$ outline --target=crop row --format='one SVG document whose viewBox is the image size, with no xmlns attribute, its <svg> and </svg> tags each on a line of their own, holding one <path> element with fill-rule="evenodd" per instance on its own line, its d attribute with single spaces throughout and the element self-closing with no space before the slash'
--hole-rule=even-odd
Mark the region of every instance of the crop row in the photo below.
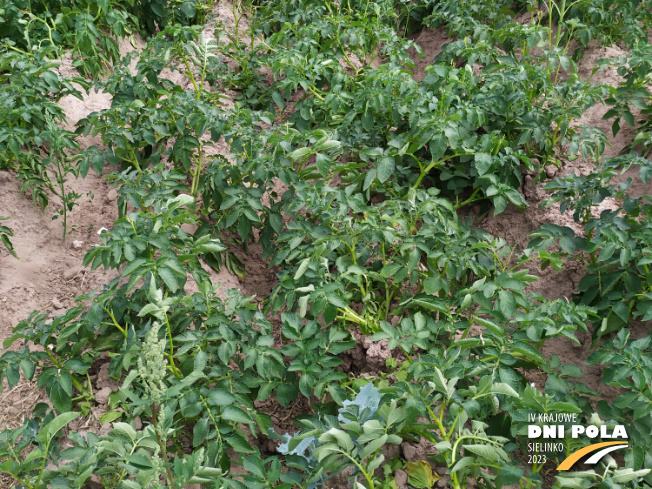
<svg viewBox="0 0 652 489">
<path fill-rule="evenodd" d="M 23 376 L 45 389 L 51 405 L 40 404 L 21 427 L 0 433 L 0 471 L 11 475 L 21 487 L 83 487 L 91 479 L 116 488 L 183 487 L 189 484 L 231 488 L 320 487 L 337 474 L 364 488 L 397 488 L 396 471 L 406 470 L 411 487 L 429 488 L 445 473 L 451 487 L 542 487 L 549 464 L 527 462 L 528 413 L 570 413 L 598 426 L 626 425 L 630 443 L 621 466 L 555 476 L 554 487 L 646 487 L 652 484 L 652 373 L 649 338 L 629 339 L 630 322 L 652 320 L 650 198 L 629 196 L 630 180 L 616 185 L 614 178 L 632 166 L 648 184 L 652 165 L 633 151 L 611 159 L 602 157 L 608 139 L 598 128 L 577 125 L 582 114 L 595 103 L 610 103 L 614 134 L 623 120 L 635 126 L 633 109 L 649 112 L 650 96 L 646 86 L 652 58 L 646 35 L 650 9 L 634 1 L 511 4 L 507 2 L 287 1 L 230 4 L 233 23 L 203 26 L 211 7 L 191 1 L 82 2 L 22 5 L 14 0 L 0 14 L 16 31 L 7 31 L 0 72 L 0 170 L 13 171 L 43 210 L 52 196 L 59 197 L 65 239 L 67 214 L 81 196 L 66 191 L 66 179 L 115 168 L 107 177 L 118 190 L 119 218 L 85 256 L 83 264 L 119 272 L 104 288 L 78 297 L 78 305 L 55 317 L 36 311 L 18 324 L 4 345 L 27 344 L 0 356 L 0 375 L 13 387 Z M 545 167 L 580 157 L 596 163 L 591 175 L 559 178 L 544 185 L 563 212 L 570 209 L 585 232 L 545 223 L 526 246 L 511 245 L 458 217 L 458 210 L 475 206 L 483 213 L 529 206 L 521 190 L 526 173 L 542 181 Z M 261 306 L 233 290 L 222 300 L 202 263 L 242 275 L 242 264 L 233 250 L 256 242 L 277 272 L 278 283 Z M 546 340 L 562 337 L 579 344 L 577 331 L 591 333 L 597 348 L 587 362 L 606 366 L 603 382 L 624 389 L 613 402 L 593 402 L 599 394 L 582 383 L 582 367 L 540 354 Z M 576 64 L 582 48 L 597 37 L 631 46 L 627 59 L 611 60 L 625 81 L 617 88 L 580 79 Z M 106 436 L 61 431 L 76 418 L 88 415 L 95 403 L 90 373 L 104 352 L 110 352 L 109 376 L 122 382 L 101 421 L 113 426 Z M 548 299 L 528 289 L 537 279 L 525 266 L 562 268 L 572 261 L 586 269 L 573 301 Z M 453 38 L 418 82 L 413 78 L 409 33 L 443 24 Z M 75 133 L 59 129 L 65 115 L 57 102 L 65 95 L 83 96 L 73 83 L 112 94 L 112 105 L 81 120 Z M 363 336 L 386 345 L 391 355 L 378 377 L 367 377 L 343 364 Z M 49 58 L 71 48 L 81 73 L 97 76 L 114 63 L 106 77 L 93 82 L 59 76 Z M 281 434 L 260 404 L 270 400 L 283 408 L 305 406 L 294 419 L 298 433 Z M 128 36 L 138 26 L 151 34 L 132 72 L 131 55 L 119 60 L 116 37 Z M 390 446 L 430 441 L 430 463 L 406 463 Z M 649 148 L 649 121 L 640 122 L 630 150 Z M 564 450 L 553 463 L 592 441 L 586 437 L 562 439 Z M 78 137 L 100 134 L 104 145 L 80 151 Z M 283 440 L 274 454 L 264 452 L 256 441 L 260 437 Z M 609 196 L 622 205 L 597 216 L 591 210 Z M 188 90 L 164 77 L 166 69 L 184 73 Z M 532 372 L 543 372 L 548 380 L 541 391 L 527 381 Z M 10 227 L 0 226 L 0 241 L 12 253 Z M 515 22 L 518 9 L 530 12 L 528 23 Z M 191 279 L 199 286 L 194 295 L 183 292 Z M 230 153 L 215 155 L 215 147 L 225 141 Z"/>
</svg>

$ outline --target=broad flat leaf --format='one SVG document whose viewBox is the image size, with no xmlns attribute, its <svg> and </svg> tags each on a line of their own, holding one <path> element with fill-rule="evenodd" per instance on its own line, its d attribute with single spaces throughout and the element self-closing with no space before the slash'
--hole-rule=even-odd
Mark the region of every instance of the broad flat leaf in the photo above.
<svg viewBox="0 0 652 489">
<path fill-rule="evenodd" d="M 484 327 L 492 331 L 500 336 L 504 335 L 504 328 L 495 322 L 484 318 L 477 317 L 473 320 L 479 324 Z"/>
<path fill-rule="evenodd" d="M 448 282 L 444 279 L 440 277 L 428 277 L 424 282 L 424 291 L 428 294 L 433 295 L 439 292 L 444 289 L 447 293 L 449 289 Z"/>
<path fill-rule="evenodd" d="M 515 299 L 513 293 L 502 289 L 499 293 L 499 304 L 500 310 L 506 318 L 510 318 L 513 314 L 515 309 L 516 304 Z"/>
<path fill-rule="evenodd" d="M 408 462 L 405 470 L 408 475 L 408 483 L 412 486 L 418 489 L 430 489 L 441 477 L 437 474 L 432 472 L 432 468 L 429 463 L 423 460 L 420 460 L 416 462 Z"/>
<path fill-rule="evenodd" d="M 287 407 L 292 401 L 296 399 L 299 393 L 299 386 L 295 383 L 285 383 L 278 386 L 276 390 L 276 395 L 279 402 L 283 407 Z"/>
<path fill-rule="evenodd" d="M 491 445 L 479 444 L 471 444 L 467 445 L 464 445 L 464 449 L 472 453 L 483 457 L 496 462 L 505 461 L 509 461 L 509 459 L 505 452 L 501 449 L 497 447 Z"/>
<path fill-rule="evenodd" d="M 313 150 L 311 149 L 313 148 L 303 147 L 305 148 L 300 148 L 295 150 L 288 155 L 288 158 L 294 160 L 298 160 L 303 158 L 311 154 Z"/>
<path fill-rule="evenodd" d="M 266 478 L 265 468 L 263 462 L 260 457 L 254 455 L 244 458 L 244 468 L 250 473 L 262 479 Z"/>
<path fill-rule="evenodd" d="M 242 436 L 236 434 L 226 437 L 227 444 L 237 452 L 240 453 L 254 453 L 255 451 L 250 445 Z"/>
<path fill-rule="evenodd" d="M 187 206 L 191 204 L 195 201 L 194 197 L 186 194 L 181 194 L 173 199 L 168 200 L 167 205 L 168 211 L 171 211 L 177 208 Z"/>
<path fill-rule="evenodd" d="M 481 176 L 488 172 L 492 165 L 492 158 L 490 154 L 484 153 L 477 153 L 475 156 L 475 166 L 478 171 L 479 175 Z"/>
<path fill-rule="evenodd" d="M 222 414 L 222 418 L 236 423 L 251 423 L 252 421 L 246 413 L 241 409 L 235 406 L 229 405 L 224 410 Z"/>
<path fill-rule="evenodd" d="M 160 267 L 157 271 L 159 276 L 170 290 L 172 292 L 176 292 L 179 288 L 179 283 L 178 285 L 176 274 L 170 268 L 164 267 Z"/>
<path fill-rule="evenodd" d="M 341 143 L 339 141 L 333 140 L 328 140 L 319 145 L 318 144 L 317 149 L 324 151 L 335 149 L 340 147 Z"/>
<path fill-rule="evenodd" d="M 346 400 L 342 404 L 342 408 L 339 409 L 338 419 L 342 422 L 347 422 L 350 420 L 343 416 L 343 413 L 348 411 L 347 406 L 358 406 L 358 413 L 362 416 L 363 411 L 367 410 L 367 416 L 361 419 L 358 419 L 358 422 L 363 423 L 373 417 L 378 409 L 379 403 L 382 396 L 377 388 L 370 382 L 361 389 L 353 401 Z"/>
<path fill-rule="evenodd" d="M 295 272 L 294 280 L 296 280 L 300 279 L 307 270 L 310 263 L 311 258 L 307 257 L 301 262 L 298 269 L 296 273 Z"/>
<path fill-rule="evenodd" d="M 307 437 L 301 440 L 291 451 L 289 447 L 291 441 L 293 437 L 288 434 L 283 435 L 285 443 L 280 444 L 277 449 L 278 452 L 287 455 L 297 455 L 302 457 L 307 460 L 311 459 L 310 453 L 307 457 L 305 453 L 307 449 L 315 444 L 316 440 L 316 436 L 311 436 Z"/>
<path fill-rule="evenodd" d="M 429 144 L 429 149 L 431 153 L 431 157 L 433 161 L 439 160 L 444 154 L 448 148 L 446 137 L 442 134 L 438 134 L 432 138 Z"/>
<path fill-rule="evenodd" d="M 380 276 L 383 278 L 389 278 L 395 276 L 399 269 L 400 269 L 404 266 L 399 263 L 391 263 L 384 265 L 382 269 L 380 271 Z"/>
<path fill-rule="evenodd" d="M 333 293 L 326 293 L 326 297 L 329 303 L 337 307 L 346 307 L 346 304 L 340 297 Z"/>
<path fill-rule="evenodd" d="M 235 397 L 228 392 L 223 390 L 214 389 L 209 392 L 207 401 L 209 404 L 217 406 L 227 406 L 231 404 L 235 401 Z"/>
<path fill-rule="evenodd" d="M 48 444 L 52 439 L 62 428 L 80 415 L 80 413 L 71 412 L 67 412 L 59 415 L 42 428 L 38 435 L 38 440 L 42 442 L 46 442 Z"/>
<path fill-rule="evenodd" d="M 53 406 L 57 411 L 64 413 L 72 410 L 72 401 L 71 397 L 57 380 L 54 381 L 49 390 L 48 395 Z"/>
<path fill-rule="evenodd" d="M 379 159 L 376 166 L 377 176 L 380 182 L 382 183 L 389 179 L 394 172 L 395 168 L 394 158 L 391 156 L 386 156 Z"/>
<path fill-rule="evenodd" d="M 32 363 L 28 358 L 23 358 L 19 364 L 23 372 L 24 377 L 29 380 L 31 380 L 33 376 L 35 369 L 34 363 Z M 78 360 L 78 361 L 84 365 L 88 368 L 86 364 Z M 69 360 L 66 364 L 67 366 L 67 363 L 73 360 Z"/>
<path fill-rule="evenodd" d="M 579 366 L 571 364 L 564 364 L 561 368 L 560 372 L 562 376 L 577 378 L 582 378 L 584 374 L 582 370 Z"/>
<path fill-rule="evenodd" d="M 348 453 L 352 451 L 354 447 L 354 443 L 350 436 L 345 432 L 336 428 L 332 428 L 323 434 L 319 438 L 319 443 L 327 443 L 332 441 L 336 442 L 338 446 L 342 448 Z"/>
<path fill-rule="evenodd" d="M 490 392 L 494 394 L 501 394 L 513 397 L 519 397 L 518 392 L 512 388 L 512 387 L 505 383 L 496 383 L 491 386 Z"/>
<path fill-rule="evenodd" d="M 503 466 L 499 474 L 498 479 L 503 486 L 516 484 L 521 481 L 524 473 L 524 467 L 518 467 L 508 464 Z"/>
<path fill-rule="evenodd" d="M 361 454 L 361 458 L 365 458 L 373 454 L 383 446 L 387 441 L 389 435 L 383 433 L 383 435 L 368 443 L 364 448 Z"/>
<path fill-rule="evenodd" d="M 617 483 L 625 483 L 633 480 L 644 477 L 651 472 L 651 469 L 645 469 L 634 471 L 629 468 L 625 468 L 621 469 L 618 469 L 615 474 L 611 476 L 613 481 Z"/>
</svg>

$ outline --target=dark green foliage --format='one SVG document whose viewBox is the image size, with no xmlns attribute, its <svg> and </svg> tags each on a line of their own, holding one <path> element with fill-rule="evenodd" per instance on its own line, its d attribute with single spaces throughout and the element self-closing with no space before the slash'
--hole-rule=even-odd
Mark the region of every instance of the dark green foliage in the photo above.
<svg viewBox="0 0 652 489">
<path fill-rule="evenodd" d="M 637 318 L 646 321 L 652 319 L 652 302 L 647 295 L 651 278 L 649 271 L 650 258 L 650 219 L 652 207 L 647 196 L 635 198 L 627 194 L 631 178 L 619 184 L 609 183 L 618 173 L 619 168 L 622 172 L 634 165 L 638 165 L 640 179 L 646 183 L 650 181 L 650 161 L 633 155 L 605 159 L 598 172 L 582 177 L 576 175 L 551 181 L 545 188 L 556 191 L 547 203 L 560 202 L 561 211 L 572 210 L 574 219 L 584 224 L 585 236 L 576 236 L 571 229 L 549 225 L 530 236 L 536 238 L 529 245 L 539 251 L 549 248 L 557 239 L 561 248 L 561 256 L 574 256 L 586 264 L 587 273 L 578 284 L 578 296 L 582 303 L 596 307 L 602 319 L 593 332 L 596 338 L 627 326 L 632 319 Z M 615 197 L 620 201 L 617 208 L 604 210 L 597 216 L 593 209 L 608 197 Z"/>
<path fill-rule="evenodd" d="M 17 255 L 11 242 L 9 238 L 13 236 L 13 232 L 8 226 L 0 225 L 0 241 L 5 249 L 17 259 Z M 11 217 L 4 217 L 0 216 L 0 220 L 7 220 Z"/>
<path fill-rule="evenodd" d="M 16 171 L 43 206 L 51 190 L 69 211 L 77 196 L 64 193 L 66 176 L 86 176 L 91 167 L 118 189 L 118 218 L 87 253 L 83 264 L 113 273 L 106 286 L 77 297 L 77 305 L 55 317 L 36 311 L 15 327 L 0 359 L 0 378 L 13 388 L 23 377 L 44 388 L 51 406 L 39 405 L 22 427 L 0 433 L 0 471 L 17 479 L 21 487 L 84 487 L 92 478 L 110 488 L 180 488 L 190 484 L 233 489 L 331 487 L 338 474 L 358 489 L 396 489 L 395 471 L 404 470 L 412 487 L 431 487 L 443 473 L 452 488 L 542 487 L 550 478 L 543 463 L 526 463 L 528 413 L 571 413 L 592 424 L 624 423 L 632 440 L 620 468 L 603 465 L 582 475 L 556 475 L 555 487 L 649 487 L 650 370 L 649 339 L 628 341 L 629 322 L 652 319 L 650 198 L 627 195 L 631 182 L 613 183 L 620 170 L 635 164 L 644 183 L 652 176 L 650 161 L 632 155 L 601 159 L 608 138 L 598 129 L 577 124 L 585 111 L 603 100 L 613 108 L 606 116 L 633 123 L 632 107 L 648 109 L 649 46 L 642 44 L 649 16 L 642 1 L 527 2 L 283 1 L 234 2 L 228 5 L 234 20 L 217 19 L 213 33 L 200 26 L 212 2 L 143 0 L 86 4 L 78 0 L 70 6 L 34 4 L 30 13 L 7 1 L 2 20 L 29 18 L 26 40 L 18 22 L 10 25 L 1 78 L 0 168 Z M 544 167 L 581 157 L 598 165 L 592 174 L 555 179 L 543 187 L 584 226 L 584 234 L 550 222 L 542 225 L 525 248 L 490 234 L 458 216 L 459 209 L 500 212 L 529 205 L 522 190 L 525 174 L 541 181 Z M 113 96 L 111 107 L 80 120 L 76 135 L 57 128 L 64 114 L 56 103 L 64 94 L 80 95 L 44 56 L 69 47 L 81 68 L 96 75 L 115 62 L 110 74 L 94 86 Z M 639 41 L 618 69 L 625 80 L 618 88 L 593 84 L 581 78 L 568 42 L 575 38 L 582 47 L 601 33 L 610 40 Z M 547 354 L 550 339 L 579 341 L 587 333 L 608 339 L 587 363 L 606 365 L 604 382 L 626 390 L 611 404 L 593 402 L 599 394 L 584 384 L 581 366 Z M 245 282 L 252 243 L 258 243 L 278 279 L 268 297 L 244 297 L 238 290 L 220 291 L 208 268 L 226 268 Z M 538 278 L 525 267 L 562 268 L 572 259 L 586 270 L 573 301 L 547 299 L 529 288 Z M 96 411 L 92 374 L 107 360 L 109 376 L 118 383 L 99 422 L 112 425 L 103 435 L 63 430 L 79 417 Z M 419 77 L 407 51 L 419 47 L 405 36 L 423 25 L 444 25 L 453 39 Z M 137 25 L 152 34 L 133 69 L 131 55 L 118 62 L 114 46 Z M 435 445 L 423 460 L 406 464 L 404 452 L 386 460 L 392 446 L 424 439 Z M 553 463 L 593 441 L 566 437 Z M 103 145 L 80 152 L 75 136 L 101 135 Z M 291 416 L 299 432 L 280 435 L 274 431 Z M 618 209 L 591 212 L 608 197 L 620 204 Z M 10 230 L 0 226 L 0 239 L 11 253 Z M 388 356 L 372 368 L 372 349 Z M 634 145 L 649 140 L 644 122 Z M 184 81 L 168 81 L 166 72 L 180 72 Z M 514 19 L 529 9 L 533 16 L 520 23 Z M 275 455 L 268 441 L 282 439 Z"/>
</svg>

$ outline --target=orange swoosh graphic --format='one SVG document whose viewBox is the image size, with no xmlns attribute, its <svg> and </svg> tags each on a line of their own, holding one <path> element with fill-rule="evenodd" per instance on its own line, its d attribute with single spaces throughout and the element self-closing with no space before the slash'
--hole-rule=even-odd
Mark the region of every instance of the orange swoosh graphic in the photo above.
<svg viewBox="0 0 652 489">
<path fill-rule="evenodd" d="M 615 441 L 611 442 L 604 442 L 590 445 L 583 448 L 575 452 L 565 459 L 557 468 L 558 471 L 568 470 L 580 459 L 584 456 L 601 448 L 618 444 L 626 446 L 628 442 L 620 441 Z"/>
</svg>

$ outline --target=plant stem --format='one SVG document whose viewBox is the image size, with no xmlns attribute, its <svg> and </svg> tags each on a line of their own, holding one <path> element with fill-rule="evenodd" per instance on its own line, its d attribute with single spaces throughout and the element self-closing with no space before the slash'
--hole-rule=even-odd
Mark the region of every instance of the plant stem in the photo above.
<svg viewBox="0 0 652 489">
<path fill-rule="evenodd" d="M 182 376 L 180 372 L 176 366 L 174 362 L 174 349 L 173 338 L 172 334 L 171 327 L 166 311 L 163 311 L 166 324 L 167 328 L 167 333 L 169 340 L 169 344 L 170 350 L 167 355 L 170 363 L 171 369 L 177 378 L 181 378 Z"/>
<path fill-rule="evenodd" d="M 415 183 L 412 188 L 417 189 L 422 181 L 431 169 L 450 159 L 461 156 L 468 156 L 474 153 L 458 153 L 460 154 L 455 154 L 441 159 L 435 162 L 432 162 L 421 172 L 419 177 Z"/>
<path fill-rule="evenodd" d="M 153 405 L 152 408 L 152 423 L 153 421 L 155 435 L 161 452 L 166 469 L 168 481 L 172 489 L 176 489 L 176 485 L 169 464 L 166 446 L 164 442 L 161 438 L 157 420 L 160 407 Z"/>
</svg>

